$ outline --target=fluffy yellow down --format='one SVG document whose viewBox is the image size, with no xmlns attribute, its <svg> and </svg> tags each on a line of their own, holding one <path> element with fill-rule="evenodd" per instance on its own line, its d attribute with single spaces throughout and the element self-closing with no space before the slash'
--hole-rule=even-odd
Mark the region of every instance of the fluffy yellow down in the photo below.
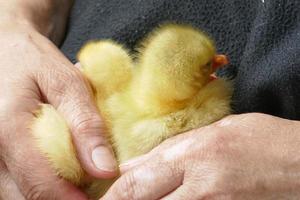
<svg viewBox="0 0 300 200">
<path fill-rule="evenodd" d="M 210 82 L 209 75 L 213 73 L 212 60 L 216 53 L 214 45 L 207 35 L 196 29 L 189 26 L 172 24 L 162 26 L 147 37 L 139 48 L 139 53 L 136 60 L 132 60 L 128 53 L 122 46 L 111 41 L 98 41 L 90 42 L 82 48 L 78 55 L 79 60 L 82 66 L 82 72 L 89 80 L 95 91 L 95 98 L 99 109 L 108 127 L 110 139 L 119 162 L 123 162 L 133 157 L 146 153 L 166 139 L 182 132 L 209 124 L 220 119 L 230 113 L 230 101 L 232 93 L 231 83 L 223 79 L 218 79 Z M 82 185 L 85 174 L 76 157 L 69 130 L 64 120 L 51 105 L 42 105 L 41 109 L 33 124 L 32 131 L 37 140 L 37 144 L 40 149 L 48 158 L 52 166 L 58 175 L 83 188 L 92 199 L 96 199 L 102 195 L 113 181 L 109 180 L 96 180 L 89 184 Z"/>
</svg>

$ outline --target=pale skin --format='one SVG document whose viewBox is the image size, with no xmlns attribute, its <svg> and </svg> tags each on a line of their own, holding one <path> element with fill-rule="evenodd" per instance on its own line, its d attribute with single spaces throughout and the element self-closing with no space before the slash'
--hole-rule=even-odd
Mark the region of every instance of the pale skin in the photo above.
<svg viewBox="0 0 300 200">
<path fill-rule="evenodd" d="M 55 45 L 60 43 L 63 36 L 67 17 L 73 1 L 47 0 L 0 0 L 0 43 L 1 47 L 0 54 L 0 90 L 1 96 L 0 105 L 0 200 L 23 200 L 54 199 L 87 200 L 86 196 L 76 187 L 56 176 L 49 166 L 46 160 L 34 146 L 34 141 L 30 133 L 29 127 L 34 115 L 42 102 L 51 104 L 61 113 L 68 122 L 79 159 L 84 169 L 91 177 L 104 178 L 109 178 L 117 175 L 117 166 L 110 147 L 105 140 L 104 126 L 91 96 L 90 87 L 77 68 L 69 61 L 65 57 Z"/>
<path fill-rule="evenodd" d="M 263 114 L 253 113 L 251 114 L 233 115 L 211 125 L 176 136 L 167 140 L 147 154 L 121 165 L 122 176 L 114 184 L 101 200 L 183 200 L 228 200 L 236 199 L 240 200 L 275 199 L 300 199 L 300 158 L 299 154 L 300 138 L 300 122 L 279 118 Z"/>
<path fill-rule="evenodd" d="M 55 176 L 44 157 L 34 148 L 34 141 L 30 134 L 28 127 L 40 102 L 50 103 L 65 117 L 71 129 L 74 143 L 82 165 L 89 175 L 98 178 L 106 178 L 116 176 L 116 165 L 105 139 L 104 126 L 90 95 L 90 88 L 78 70 L 63 55 L 54 44 L 59 44 L 64 34 L 65 24 L 72 2 L 55 0 L 0 0 L 0 43 L 2 48 L 0 52 L 0 125 L 0 200 L 13 200 L 67 199 L 76 200 L 86 200 L 86 196 L 77 188 Z M 300 159 L 299 155 L 300 139 L 300 122 L 282 119 L 268 115 L 254 113 L 230 116 L 209 126 L 182 134 L 167 140 L 146 155 L 121 165 L 122 175 L 102 199 L 117 200 L 127 199 L 132 200 L 140 199 L 145 200 L 168 199 L 172 200 L 183 199 L 187 200 L 210 199 L 299 199 L 300 175 Z M 101 147 L 99 151 L 92 151 L 97 147 Z"/>
</svg>

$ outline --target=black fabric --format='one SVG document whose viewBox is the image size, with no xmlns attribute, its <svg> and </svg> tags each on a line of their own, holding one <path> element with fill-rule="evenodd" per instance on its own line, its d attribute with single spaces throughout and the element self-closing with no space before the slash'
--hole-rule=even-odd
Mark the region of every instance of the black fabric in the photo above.
<svg viewBox="0 0 300 200">
<path fill-rule="evenodd" d="M 69 30 L 61 49 L 74 63 L 76 53 L 85 42 L 92 39 L 110 38 L 120 42 L 132 49 L 136 43 L 161 22 L 170 21 L 191 24 L 207 32 L 215 39 L 218 51 L 229 55 L 231 62 L 228 68 L 219 73 L 234 78 L 235 86 L 233 101 L 233 107 L 236 113 L 253 112 L 262 112 L 292 119 L 300 119 L 300 0 L 294 0 L 187 0 L 76 0 L 70 20 Z"/>
</svg>

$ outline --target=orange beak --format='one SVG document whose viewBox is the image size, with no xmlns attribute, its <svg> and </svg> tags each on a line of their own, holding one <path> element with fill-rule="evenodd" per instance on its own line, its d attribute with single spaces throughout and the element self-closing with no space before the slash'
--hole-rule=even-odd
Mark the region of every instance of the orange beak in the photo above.
<svg viewBox="0 0 300 200">
<path fill-rule="evenodd" d="M 222 54 L 218 55 L 215 55 L 213 59 L 212 64 L 213 71 L 215 71 L 219 68 L 223 67 L 223 66 L 228 64 L 229 62 L 229 61 L 226 55 L 221 55 Z"/>
</svg>

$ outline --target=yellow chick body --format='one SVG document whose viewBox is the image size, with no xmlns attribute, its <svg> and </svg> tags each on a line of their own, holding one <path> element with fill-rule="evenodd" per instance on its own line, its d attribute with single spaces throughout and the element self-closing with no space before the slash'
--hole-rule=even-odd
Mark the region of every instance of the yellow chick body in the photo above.
<svg viewBox="0 0 300 200">
<path fill-rule="evenodd" d="M 206 125 L 218 120 L 230 113 L 230 101 L 232 93 L 232 87 L 229 81 L 222 79 L 210 81 L 210 76 L 214 71 L 215 48 L 212 41 L 203 33 L 189 26 L 172 24 L 163 26 L 152 33 L 144 42 L 136 62 L 131 59 L 128 53 L 122 46 L 110 41 L 102 41 L 90 42 L 82 48 L 78 55 L 79 60 L 82 66 L 82 71 L 93 87 L 95 92 L 95 99 L 100 112 L 108 127 L 109 137 L 114 149 L 117 158 L 120 163 L 148 152 L 164 140 L 182 132 Z M 51 105 L 43 105 L 33 124 L 32 131 L 37 140 L 37 144 L 42 153 L 46 155 L 58 175 L 83 188 L 92 199 L 100 198 L 114 180 L 95 180 L 87 185 L 84 181 L 85 173 L 78 162 L 69 131 L 65 121 Z"/>
</svg>

